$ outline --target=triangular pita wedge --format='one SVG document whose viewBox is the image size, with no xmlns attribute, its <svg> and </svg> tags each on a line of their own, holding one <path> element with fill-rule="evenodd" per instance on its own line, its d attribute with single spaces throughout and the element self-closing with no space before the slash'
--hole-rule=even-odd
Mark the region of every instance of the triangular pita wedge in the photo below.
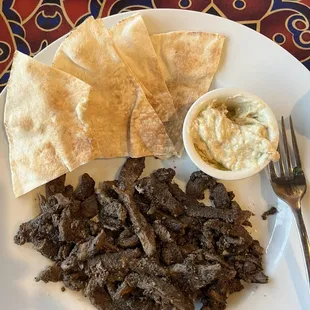
<svg viewBox="0 0 310 310">
<path fill-rule="evenodd" d="M 155 51 L 157 55 L 160 67 L 168 88 L 173 98 L 174 102 L 180 120 L 178 130 L 181 131 L 182 124 L 186 114 L 192 103 L 209 90 L 210 85 L 219 65 L 222 49 L 225 37 L 222 35 L 203 32 L 179 31 L 153 35 L 152 34 L 151 38 Z M 176 148 L 179 153 L 182 151 L 183 145 L 181 138 Z"/>
<path fill-rule="evenodd" d="M 67 37 L 58 49 L 53 62 L 53 66 L 71 74 L 91 85 L 102 95 L 102 101 L 96 100 L 80 110 L 80 117 L 91 121 L 100 150 L 100 157 L 114 157 L 127 156 L 138 157 L 152 155 L 167 157 L 171 156 L 170 148 L 162 152 L 152 140 L 158 136 L 158 130 L 165 135 L 165 146 L 171 143 L 159 118 L 149 103 L 141 87 L 119 56 L 114 47 L 112 38 L 100 19 L 96 20 L 90 17 Z M 142 127 L 146 125 L 138 118 L 131 119 L 131 116 L 138 107 L 150 105 L 153 129 L 150 137 L 145 141 L 138 133 L 134 128 L 139 128 L 141 132 L 152 129 Z"/>
<path fill-rule="evenodd" d="M 19 52 L 15 52 L 10 79 L 8 85 L 4 117 L 4 121 L 9 143 L 9 155 L 11 168 L 13 188 L 15 195 L 19 196 L 51 180 L 88 162 L 97 156 L 96 143 L 92 138 L 85 125 L 81 123 L 76 114 L 76 107 L 80 104 L 87 102 L 91 89 L 89 85 L 70 75 L 61 71 L 43 64 Z"/>
<path fill-rule="evenodd" d="M 154 99 L 164 110 L 159 112 L 159 108 L 153 106 L 156 111 L 159 115 L 162 121 L 167 121 L 175 113 L 175 109 L 172 97 L 163 78 L 155 51 L 147 29 L 141 16 L 137 14 L 135 14 L 121 21 L 111 28 L 110 28 L 116 48 L 123 61 L 130 69 L 134 75 L 151 95 L 155 98 Z"/>
</svg>

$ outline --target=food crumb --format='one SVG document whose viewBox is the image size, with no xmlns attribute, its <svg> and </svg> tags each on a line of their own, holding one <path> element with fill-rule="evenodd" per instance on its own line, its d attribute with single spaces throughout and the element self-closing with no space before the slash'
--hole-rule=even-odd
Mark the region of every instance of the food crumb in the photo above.
<svg viewBox="0 0 310 310">
<path fill-rule="evenodd" d="M 66 292 L 64 291 L 66 290 L 64 286 L 62 286 L 61 289 L 62 292 Z"/>
<path fill-rule="evenodd" d="M 276 207 L 272 206 L 271 207 L 268 211 L 267 211 L 262 214 L 262 219 L 265 220 L 267 219 L 267 216 L 273 215 L 277 213 L 278 213 L 278 211 Z"/>
</svg>

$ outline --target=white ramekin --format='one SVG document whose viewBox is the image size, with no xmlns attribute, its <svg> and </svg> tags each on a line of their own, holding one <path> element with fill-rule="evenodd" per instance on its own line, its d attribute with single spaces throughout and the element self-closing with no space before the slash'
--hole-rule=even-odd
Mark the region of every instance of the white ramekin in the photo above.
<svg viewBox="0 0 310 310">
<path fill-rule="evenodd" d="M 212 177 L 222 180 L 235 180 L 247 178 L 263 170 L 268 164 L 270 160 L 267 160 L 257 167 L 251 169 L 236 171 L 226 171 L 217 169 L 207 163 L 201 158 L 194 145 L 190 133 L 191 124 L 196 119 L 198 115 L 209 103 L 215 99 L 222 98 L 233 97 L 231 96 L 241 95 L 254 100 L 257 100 L 265 104 L 266 115 L 268 122 L 268 129 L 269 139 L 276 147 L 279 141 L 279 131 L 276 118 L 270 107 L 259 97 L 249 92 L 236 88 L 221 88 L 209 92 L 203 95 L 198 99 L 194 103 L 189 110 L 185 118 L 183 126 L 183 139 L 185 148 L 188 155 L 195 165 L 201 170 Z"/>
</svg>

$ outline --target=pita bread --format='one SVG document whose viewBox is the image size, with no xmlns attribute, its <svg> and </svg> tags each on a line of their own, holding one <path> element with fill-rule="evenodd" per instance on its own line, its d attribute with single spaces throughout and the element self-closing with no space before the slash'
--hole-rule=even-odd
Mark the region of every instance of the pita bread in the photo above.
<svg viewBox="0 0 310 310">
<path fill-rule="evenodd" d="M 156 54 L 153 47 L 148 31 L 141 16 L 136 14 L 121 21 L 110 29 L 115 45 L 120 56 L 124 62 L 130 69 L 133 74 L 145 88 L 153 97 L 155 101 L 155 103 L 149 100 L 158 114 L 162 121 L 167 121 L 175 113 L 175 109 L 171 95 L 169 92 L 160 70 Z M 161 106 L 164 109 L 160 109 Z"/>
<path fill-rule="evenodd" d="M 99 92 L 102 97 L 101 102 L 97 99 L 88 103 L 88 107 L 82 106 L 79 112 L 81 119 L 87 120 L 92 123 L 93 133 L 98 142 L 100 153 L 100 157 L 117 157 L 126 156 L 139 157 L 152 155 L 168 157 L 172 155 L 168 150 L 161 155 L 161 150 L 157 150 L 157 145 L 152 142 L 159 133 L 154 131 L 147 140 L 143 140 L 141 136 L 136 136 L 137 131 L 130 132 L 132 128 L 140 128 L 140 132 L 147 128 L 141 128 L 144 123 L 139 118 L 131 120 L 131 116 L 133 112 L 137 107 L 149 105 L 150 116 L 153 124 L 152 128 L 160 128 L 161 132 L 165 130 L 159 118 L 154 110 L 150 105 L 141 87 L 119 56 L 114 47 L 112 38 L 100 19 L 96 20 L 90 17 L 67 37 L 57 51 L 53 62 L 53 66 L 77 77 L 92 86 Z M 166 135 L 167 144 L 172 144 L 167 134 Z"/>
<path fill-rule="evenodd" d="M 160 68 L 168 88 L 172 96 L 180 122 L 177 123 L 178 131 L 181 132 L 181 128 L 186 114 L 192 103 L 202 95 L 208 91 L 219 64 L 225 37 L 223 35 L 201 32 L 177 31 L 150 36 L 159 62 Z M 182 138 L 180 138 L 176 150 L 180 154 L 183 148 Z"/>
<path fill-rule="evenodd" d="M 9 143 L 9 153 L 13 187 L 14 192 L 17 197 L 88 162 L 97 156 L 96 145 L 86 127 L 77 118 L 75 109 L 79 104 L 87 102 L 91 89 L 89 85 L 61 71 L 43 64 L 19 52 L 15 52 L 14 59 L 8 86 L 4 117 L 4 121 Z"/>
</svg>

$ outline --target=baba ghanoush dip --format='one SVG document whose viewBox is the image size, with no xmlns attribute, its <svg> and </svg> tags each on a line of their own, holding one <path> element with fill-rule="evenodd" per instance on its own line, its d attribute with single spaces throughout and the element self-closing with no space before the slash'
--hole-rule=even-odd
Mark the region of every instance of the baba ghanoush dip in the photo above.
<svg viewBox="0 0 310 310">
<path fill-rule="evenodd" d="M 271 160 L 276 162 L 279 158 L 279 153 L 277 152 L 278 138 L 278 130 L 276 126 L 269 121 L 267 104 L 260 100 L 253 100 L 242 95 L 237 95 L 232 97 L 216 99 L 209 102 L 194 120 L 191 126 L 190 131 L 194 146 L 203 160 L 217 169 L 226 170 L 237 171 L 256 168 Z"/>
</svg>

